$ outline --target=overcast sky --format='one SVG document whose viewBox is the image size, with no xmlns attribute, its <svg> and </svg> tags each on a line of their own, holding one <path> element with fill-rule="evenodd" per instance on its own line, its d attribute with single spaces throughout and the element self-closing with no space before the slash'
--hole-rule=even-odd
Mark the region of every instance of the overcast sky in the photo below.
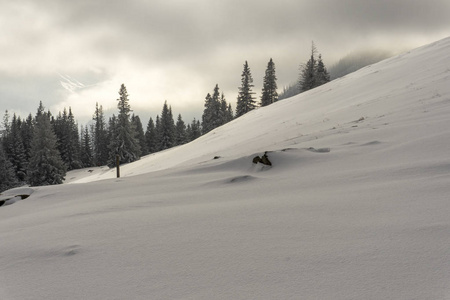
<svg viewBox="0 0 450 300">
<path fill-rule="evenodd" d="M 186 122 L 190 122 L 192 117 L 201 118 L 205 96 L 217 85 L 234 108 L 244 62 L 248 61 L 254 80 L 254 91 L 259 99 L 265 69 L 270 58 L 275 62 L 279 91 L 286 85 L 297 80 L 300 64 L 306 61 L 313 39 L 326 64 L 330 66 L 348 53 L 369 48 L 396 51 L 408 50 L 450 36 L 450 0 L 270 0 L 129 0 L 125 1 L 103 0 L 79 0 L 75 1 L 57 0 L 0 0 L 0 116 L 7 110 L 25 117 L 31 112 L 34 116 L 40 100 L 55 115 L 65 107 L 70 107 L 79 123 L 84 124 L 92 117 L 96 102 L 115 112 L 119 88 L 122 83 L 126 84 L 132 109 L 140 116 L 145 127 L 149 117 L 160 113 L 165 99 L 171 105 L 175 114 L 181 113 Z"/>
</svg>

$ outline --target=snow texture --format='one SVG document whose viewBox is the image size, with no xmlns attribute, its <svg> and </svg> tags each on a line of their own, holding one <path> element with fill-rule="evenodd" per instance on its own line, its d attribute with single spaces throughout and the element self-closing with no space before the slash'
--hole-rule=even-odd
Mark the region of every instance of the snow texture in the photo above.
<svg viewBox="0 0 450 300">
<path fill-rule="evenodd" d="M 67 184 L 34 188 L 30 198 L 0 208 L 0 300 L 44 299 L 388 299 L 450 299 L 450 37 L 368 67 L 297 96 L 251 112 L 188 144 L 151 155 L 121 168 L 121 178 L 115 179 L 115 169 L 96 168 L 73 171 L 67 174 Z M 252 158 L 267 151 L 272 167 L 252 163 Z"/>
</svg>

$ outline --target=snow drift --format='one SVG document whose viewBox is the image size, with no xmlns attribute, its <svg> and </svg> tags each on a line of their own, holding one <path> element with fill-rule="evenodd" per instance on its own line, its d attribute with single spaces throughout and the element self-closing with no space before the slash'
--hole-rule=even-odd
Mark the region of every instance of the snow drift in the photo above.
<svg viewBox="0 0 450 300">
<path fill-rule="evenodd" d="M 186 145 L 148 156 L 121 169 L 122 178 L 115 179 L 115 171 L 104 168 L 74 171 L 67 175 L 67 185 L 36 188 L 29 198 L 0 208 L 0 299 L 419 299 L 450 299 L 450 155 L 450 37 L 365 68 L 313 90 L 254 111 Z M 267 151 L 272 167 L 252 163 L 252 158 Z"/>
</svg>

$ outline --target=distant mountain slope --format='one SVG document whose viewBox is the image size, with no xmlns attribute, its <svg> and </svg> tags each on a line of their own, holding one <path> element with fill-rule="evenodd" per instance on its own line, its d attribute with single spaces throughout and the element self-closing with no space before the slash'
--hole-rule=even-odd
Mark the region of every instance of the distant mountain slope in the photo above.
<svg viewBox="0 0 450 300">
<path fill-rule="evenodd" d="M 364 67 L 378 62 L 388 58 L 393 55 L 387 51 L 365 50 L 367 51 L 361 51 L 349 54 L 341 59 L 336 63 L 327 68 L 329 72 L 331 80 L 342 77 L 346 75 L 356 71 Z M 284 87 L 280 94 L 279 99 L 282 100 L 299 94 L 299 90 L 298 83 L 294 82 L 289 85 Z"/>
<path fill-rule="evenodd" d="M 391 52 L 385 51 L 367 50 L 365 51 L 361 51 L 349 54 L 341 59 L 336 63 L 332 65 L 328 68 L 329 73 L 332 80 L 339 78 L 356 71 L 362 68 L 375 63 L 379 62 L 392 56 Z"/>
<path fill-rule="evenodd" d="M 173 167 L 182 164 L 193 164 L 218 156 L 226 158 L 268 150 L 277 150 L 299 144 L 322 136 L 328 131 L 354 130 L 352 125 L 361 118 L 374 125 L 384 121 L 387 117 L 399 119 L 412 110 L 431 102 L 444 101 L 450 87 L 446 75 L 449 67 L 450 39 L 443 40 L 391 58 L 365 68 L 312 90 L 262 108 L 257 109 L 211 132 L 188 144 L 143 158 L 140 162 L 123 166 L 122 176 L 145 173 Z M 116 174 L 112 170 L 97 178 L 111 178 Z M 89 180 L 96 178 L 94 174 Z M 418 117 L 423 117 L 419 112 Z M 423 101 L 430 98 L 428 102 Z"/>
</svg>

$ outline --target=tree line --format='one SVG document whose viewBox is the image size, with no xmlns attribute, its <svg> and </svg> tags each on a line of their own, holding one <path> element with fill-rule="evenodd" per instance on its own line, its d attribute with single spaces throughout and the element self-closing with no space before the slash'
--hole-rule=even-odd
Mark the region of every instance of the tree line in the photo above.
<svg viewBox="0 0 450 300">
<path fill-rule="evenodd" d="M 137 161 L 142 156 L 189 142 L 197 138 L 202 134 L 200 121 L 195 119 L 189 124 L 185 124 L 180 114 L 175 122 L 172 113 L 172 109 L 165 101 L 161 114 L 156 116 L 156 122 L 150 117 L 145 131 L 139 116 L 132 113 L 126 88 L 122 83 L 119 92 L 119 96 L 117 100 L 118 113 L 111 116 L 107 122 L 101 105 L 96 103 L 92 124 L 84 126 L 79 126 L 70 107 L 54 116 L 50 111 L 46 111 L 41 101 L 35 116 L 30 113 L 25 120 L 15 114 L 11 118 L 7 110 L 3 119 L 3 132 L 0 139 L 0 192 L 13 187 L 28 184 L 32 186 L 59 184 L 63 182 L 67 171 L 76 169 L 107 165 L 111 167 L 115 166 L 117 154 L 121 164 Z"/>
<path fill-rule="evenodd" d="M 121 164 L 133 162 L 149 154 L 187 143 L 233 120 L 260 106 L 266 106 L 278 101 L 275 64 L 270 58 L 263 79 L 263 86 L 259 103 L 256 101 L 252 75 L 247 60 L 244 64 L 239 87 L 235 113 L 221 92 L 217 83 L 212 92 L 206 94 L 201 121 L 194 119 L 186 125 L 180 113 L 175 121 L 171 106 L 165 101 L 160 115 L 149 119 L 145 131 L 139 116 L 132 113 L 128 92 L 124 84 L 120 86 L 117 102 L 118 113 L 114 114 L 106 121 L 102 106 L 96 103 L 92 124 L 79 127 L 70 107 L 54 116 L 40 103 L 35 116 L 30 113 L 25 120 L 14 114 L 11 120 L 8 111 L 5 112 L 3 123 L 4 130 L 0 140 L 0 192 L 19 185 L 28 184 L 33 186 L 59 184 L 63 182 L 67 171 L 82 168 L 107 165 L 114 168 L 117 155 Z M 301 92 L 329 82 L 329 74 L 313 43 L 310 59 L 301 68 L 299 85 Z"/>
</svg>

